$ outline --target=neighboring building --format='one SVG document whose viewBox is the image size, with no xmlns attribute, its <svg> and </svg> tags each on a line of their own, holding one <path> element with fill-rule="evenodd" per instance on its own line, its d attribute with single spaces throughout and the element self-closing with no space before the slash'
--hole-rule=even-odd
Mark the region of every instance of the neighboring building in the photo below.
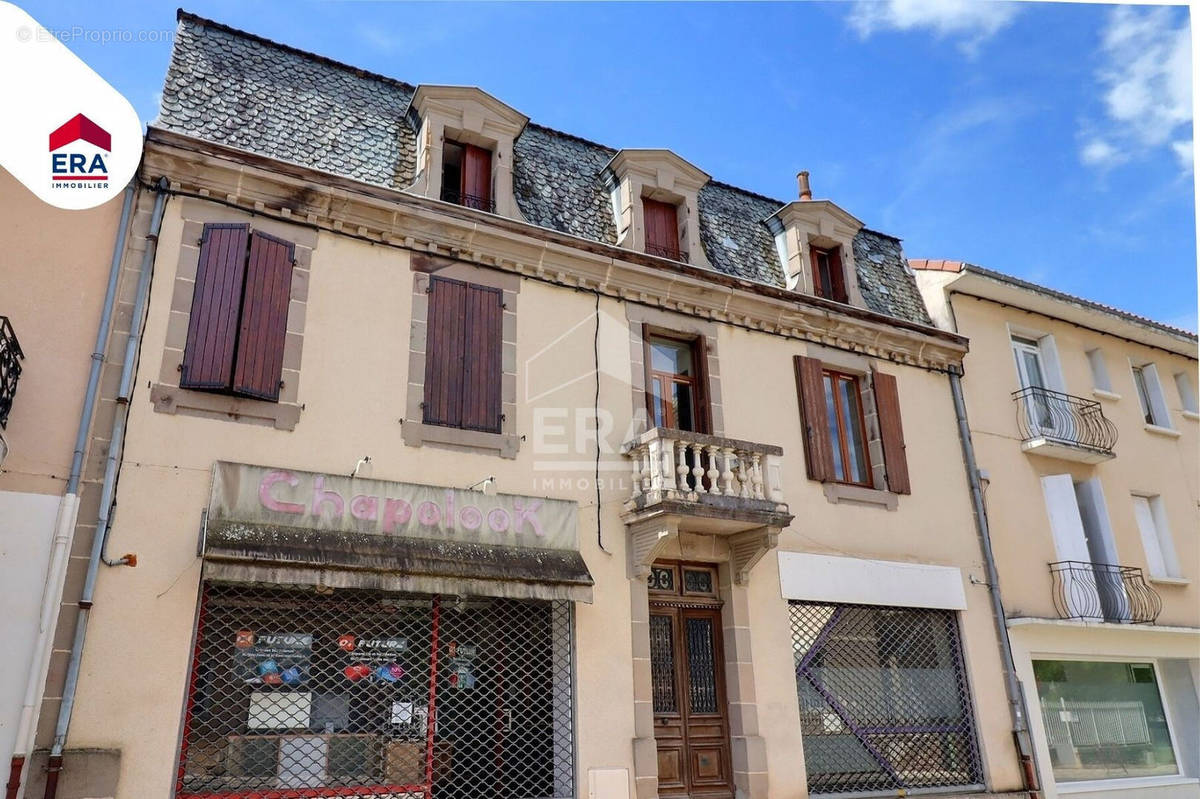
<svg viewBox="0 0 1200 799">
<path fill-rule="evenodd" d="M 963 381 L 977 462 L 985 480 L 987 513 L 1018 671 L 1029 703 L 1039 764 L 1047 796 L 1200 797 L 1200 585 L 1200 521 L 1198 483 L 1197 340 L 1195 334 L 965 263 L 912 260 L 934 320 L 971 339 Z"/>
<path fill-rule="evenodd" d="M 115 377 L 120 358 L 93 359 L 106 295 L 112 296 L 114 313 L 104 331 L 126 331 L 132 305 L 126 300 L 132 284 L 123 270 L 111 268 L 119 227 L 127 221 L 122 197 L 87 211 L 63 211 L 42 203 L 9 174 L 0 170 L 0 465 L 0 637 L 8 652 L 0 676 L 0 757 L 22 769 L 39 723 L 45 739 L 53 732 L 59 688 L 42 693 L 47 677 L 61 687 L 74 622 L 74 606 L 60 608 L 64 583 L 69 595 L 77 595 L 83 580 L 101 493 L 101 475 L 115 409 Z M 60 612 L 69 617 L 70 624 L 58 625 Z M 89 384 L 96 389 L 87 403 Z M 78 515 L 82 532 L 75 534 Z"/>
<path fill-rule="evenodd" d="M 932 324 L 897 239 L 872 231 L 828 199 L 781 202 L 724 185 L 667 150 L 615 150 L 545 128 L 477 88 L 402 84 L 182 13 L 158 121 L 149 130 L 125 264 L 152 265 L 152 283 L 132 386 L 117 499 L 94 597 L 78 614 L 86 636 L 68 733 L 49 754 L 49 797 L 536 797 L 778 799 L 809 795 L 1025 794 L 995 615 L 950 391 L 967 341 Z M 29 771 L 28 796 L 44 796 L 45 758 Z"/>
</svg>

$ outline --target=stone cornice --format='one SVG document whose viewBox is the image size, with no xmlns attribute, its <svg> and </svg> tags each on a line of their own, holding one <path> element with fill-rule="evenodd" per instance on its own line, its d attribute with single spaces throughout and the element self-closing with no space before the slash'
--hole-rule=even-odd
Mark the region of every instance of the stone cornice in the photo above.
<svg viewBox="0 0 1200 799">
<path fill-rule="evenodd" d="M 386 187 L 368 184 L 157 128 L 149 128 L 140 176 L 145 183 L 164 175 L 175 192 L 192 193 L 254 213 L 406 250 L 457 259 L 550 283 L 804 341 L 811 341 L 922 368 L 959 371 L 967 346 L 965 337 L 938 329 L 586 239 Z"/>
</svg>

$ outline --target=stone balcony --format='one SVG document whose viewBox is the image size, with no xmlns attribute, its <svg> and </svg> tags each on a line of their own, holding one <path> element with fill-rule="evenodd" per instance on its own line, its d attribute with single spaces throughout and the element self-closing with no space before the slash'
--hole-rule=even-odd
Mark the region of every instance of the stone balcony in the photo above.
<svg viewBox="0 0 1200 799">
<path fill-rule="evenodd" d="M 783 497 L 782 449 L 777 446 L 665 428 L 652 428 L 623 446 L 622 450 L 632 463 L 632 489 L 623 517 L 630 532 L 635 572 L 647 571 L 665 540 L 682 532 L 727 538 L 739 583 L 757 560 L 776 544 L 778 534 L 793 518 Z"/>
</svg>

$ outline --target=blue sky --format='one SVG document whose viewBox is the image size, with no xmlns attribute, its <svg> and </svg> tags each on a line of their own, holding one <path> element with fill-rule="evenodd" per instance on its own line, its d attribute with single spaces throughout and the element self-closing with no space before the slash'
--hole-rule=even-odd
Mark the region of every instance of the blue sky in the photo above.
<svg viewBox="0 0 1200 799">
<path fill-rule="evenodd" d="M 832 199 L 872 227 L 904 238 L 908 256 L 965 260 L 1196 330 L 1197 273 L 1192 154 L 1190 39 L 1187 8 L 934 0 L 859 2 L 605 4 L 322 2 L 273 3 L 190 0 L 187 11 L 409 82 L 477 84 L 538 122 L 615 147 L 668 147 L 720 180 L 787 201 L 795 197 L 795 171 L 810 169 L 815 195 Z M 147 34 L 154 41 L 100 44 L 96 34 L 67 37 L 68 45 L 128 98 L 147 121 L 153 119 L 169 54 L 169 35 Z M 45 26 L 55 31 L 172 31 L 175 5 L 141 2 L 27 2 L 21 5 Z"/>
</svg>

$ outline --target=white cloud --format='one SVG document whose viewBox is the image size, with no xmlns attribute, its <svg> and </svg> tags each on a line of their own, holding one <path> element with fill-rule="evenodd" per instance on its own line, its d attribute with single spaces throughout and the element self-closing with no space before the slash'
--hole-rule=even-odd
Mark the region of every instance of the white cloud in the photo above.
<svg viewBox="0 0 1200 799">
<path fill-rule="evenodd" d="M 1102 90 L 1105 115 L 1103 136 L 1087 135 L 1080 152 L 1081 160 L 1088 164 L 1107 166 L 1116 158 L 1142 157 L 1168 147 L 1189 170 L 1191 166 L 1191 53 L 1187 14 L 1167 7 L 1139 8 L 1121 6 L 1112 10 L 1101 37 L 1100 54 L 1104 62 L 1096 77 Z M 1113 150 L 1109 158 L 1097 159 L 1094 143 L 1102 140 Z"/>
<path fill-rule="evenodd" d="M 1193 141 L 1190 139 L 1174 141 L 1171 145 L 1172 149 L 1180 161 L 1181 168 L 1185 171 L 1192 171 L 1194 162 L 1193 149 Z"/>
<path fill-rule="evenodd" d="M 1092 138 L 1083 145 L 1080 155 L 1083 163 L 1105 167 L 1112 166 L 1121 159 L 1121 153 L 1107 141 L 1101 138 Z"/>
<path fill-rule="evenodd" d="M 848 18 L 849 23 L 864 39 L 881 30 L 928 30 L 940 37 L 960 39 L 960 47 L 969 54 L 973 53 L 981 43 L 1009 24 L 1020 10 L 1016 3 L 987 0 L 858 0 Z"/>
</svg>

